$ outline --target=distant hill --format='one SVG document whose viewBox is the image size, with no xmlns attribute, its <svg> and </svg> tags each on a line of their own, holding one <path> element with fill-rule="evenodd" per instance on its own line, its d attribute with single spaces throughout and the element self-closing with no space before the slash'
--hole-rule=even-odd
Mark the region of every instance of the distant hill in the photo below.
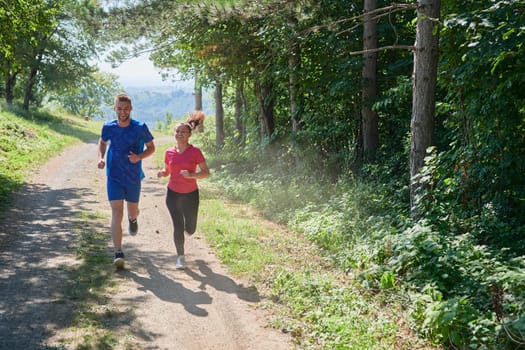
<svg viewBox="0 0 525 350">
<path fill-rule="evenodd" d="M 174 120 L 184 118 L 195 108 L 195 103 L 192 84 L 187 84 L 181 83 L 180 85 L 170 86 L 157 86 L 127 87 L 126 92 L 131 96 L 133 103 L 133 108 L 132 117 L 147 123 L 150 128 L 154 128 L 158 120 L 164 121 L 167 113 L 171 113 Z M 214 113 L 213 99 L 210 92 L 203 92 L 203 109 L 207 116 Z M 104 110 L 105 120 L 115 119 L 115 115 L 112 106 L 105 106 Z"/>
</svg>

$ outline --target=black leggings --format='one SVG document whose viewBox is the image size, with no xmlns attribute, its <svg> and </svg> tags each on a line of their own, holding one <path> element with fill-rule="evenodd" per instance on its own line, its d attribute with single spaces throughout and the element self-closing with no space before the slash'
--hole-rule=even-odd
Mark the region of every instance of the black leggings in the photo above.
<svg viewBox="0 0 525 350">
<path fill-rule="evenodd" d="M 172 219 L 174 230 L 174 241 L 176 250 L 178 255 L 184 255 L 184 244 L 185 240 L 184 231 L 191 235 L 196 231 L 199 202 L 199 192 L 198 190 L 188 193 L 179 193 L 172 191 L 168 187 L 166 199 L 166 204 Z"/>
</svg>

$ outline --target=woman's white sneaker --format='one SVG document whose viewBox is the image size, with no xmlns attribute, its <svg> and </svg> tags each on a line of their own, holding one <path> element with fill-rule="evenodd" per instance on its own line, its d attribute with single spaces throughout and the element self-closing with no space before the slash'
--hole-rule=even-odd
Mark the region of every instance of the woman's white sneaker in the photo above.
<svg viewBox="0 0 525 350">
<path fill-rule="evenodd" d="M 176 268 L 177 269 L 184 269 L 185 267 L 185 256 L 183 255 L 179 255 L 178 257 L 177 255 Z"/>
</svg>

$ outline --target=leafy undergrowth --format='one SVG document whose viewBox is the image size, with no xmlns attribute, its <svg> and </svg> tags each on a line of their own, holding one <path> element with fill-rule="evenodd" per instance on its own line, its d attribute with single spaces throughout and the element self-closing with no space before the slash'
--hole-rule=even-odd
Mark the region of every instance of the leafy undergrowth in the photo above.
<svg viewBox="0 0 525 350">
<path fill-rule="evenodd" d="M 303 236 L 262 218 L 260 214 L 246 205 L 228 201 L 214 185 L 203 181 L 201 185 L 201 204 L 198 230 L 204 233 L 208 242 L 214 249 L 217 255 L 235 275 L 250 279 L 254 283 L 265 300 L 263 305 L 272 315 L 272 326 L 291 335 L 294 341 L 300 348 L 309 349 L 427 349 L 433 348 L 415 335 L 406 321 L 408 317 L 403 306 L 404 299 L 393 293 L 380 294 L 368 293 L 356 283 L 354 278 L 337 270 L 315 245 Z"/>
<path fill-rule="evenodd" d="M 472 232 L 458 234 L 456 225 L 443 220 L 412 222 L 399 207 L 394 195 L 388 195 L 389 187 L 348 181 L 334 184 L 331 188 L 279 172 L 274 175 L 268 173 L 269 166 L 259 166 L 249 171 L 236 172 L 235 165 L 216 171 L 211 179 L 218 193 L 258 208 L 265 217 L 285 223 L 289 230 L 274 231 L 258 229 L 248 224 L 229 233 L 224 229 L 233 219 L 228 216 L 221 227 L 222 214 L 214 214 L 213 221 L 220 224 L 206 228 L 221 257 L 245 267 L 267 265 L 264 276 L 257 269 L 241 271 L 269 288 L 267 296 L 276 302 L 278 314 L 275 325 L 291 333 L 303 348 L 340 349 L 407 349 L 433 347 L 424 343 L 461 349 L 518 349 L 523 347 L 525 324 L 524 310 L 525 272 L 523 257 L 479 243 L 475 238 L 477 230 L 507 229 L 502 225 L 484 225 L 496 221 L 488 215 L 481 221 L 474 218 L 465 221 Z M 298 248 L 312 244 L 319 248 L 305 252 Z M 238 218 L 243 216 L 244 205 L 238 204 Z M 215 203 L 210 211 L 220 212 L 220 205 Z M 293 257 L 302 256 L 303 262 L 298 264 Z M 256 232 L 272 232 L 270 237 Z M 245 248 L 231 249 L 230 241 L 236 243 L 232 246 Z M 253 241 L 259 242 L 255 249 Z"/>
<path fill-rule="evenodd" d="M 291 333 L 301 348 L 328 349 L 403 349 L 442 347 L 446 348 L 499 350 L 525 348 L 525 263 L 521 238 L 524 229 L 517 218 L 506 220 L 500 208 L 492 203 L 475 212 L 465 211 L 461 203 L 453 200 L 457 191 L 449 179 L 440 179 L 443 165 L 429 156 L 421 176 L 429 181 L 429 192 L 417 195 L 426 211 L 421 219 L 414 221 L 408 210 L 408 186 L 404 179 L 393 175 L 389 166 L 371 165 L 359 176 L 349 173 L 338 179 L 327 179 L 322 169 L 308 166 L 308 161 L 295 159 L 280 148 L 274 154 L 270 149 L 244 153 L 223 151 L 218 153 L 208 147 L 208 161 L 212 170 L 211 185 L 222 198 L 235 201 L 238 209 L 233 217 L 221 212 L 221 203 L 210 204 L 211 221 L 205 229 L 222 260 L 233 263 L 232 271 L 254 278 L 259 287 L 263 289 L 276 315 L 273 325 Z M 283 225 L 286 229 L 266 229 L 247 223 L 230 231 L 226 229 L 235 218 L 245 217 L 248 205 L 265 218 Z M 208 145 L 211 138 L 205 134 L 193 141 L 197 144 Z M 299 256 L 303 259 L 298 263 L 294 256 Z M 310 247 L 307 252 L 298 247 Z"/>
</svg>

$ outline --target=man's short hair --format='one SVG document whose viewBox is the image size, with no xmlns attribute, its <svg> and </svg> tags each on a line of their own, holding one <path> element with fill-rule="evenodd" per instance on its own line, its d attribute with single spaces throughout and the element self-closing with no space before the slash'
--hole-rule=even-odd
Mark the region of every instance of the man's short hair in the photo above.
<svg viewBox="0 0 525 350">
<path fill-rule="evenodd" d="M 119 93 L 121 94 L 116 95 L 114 102 L 115 106 L 118 101 L 121 102 L 129 102 L 131 105 L 131 97 L 128 95 L 124 93 Z"/>
</svg>

